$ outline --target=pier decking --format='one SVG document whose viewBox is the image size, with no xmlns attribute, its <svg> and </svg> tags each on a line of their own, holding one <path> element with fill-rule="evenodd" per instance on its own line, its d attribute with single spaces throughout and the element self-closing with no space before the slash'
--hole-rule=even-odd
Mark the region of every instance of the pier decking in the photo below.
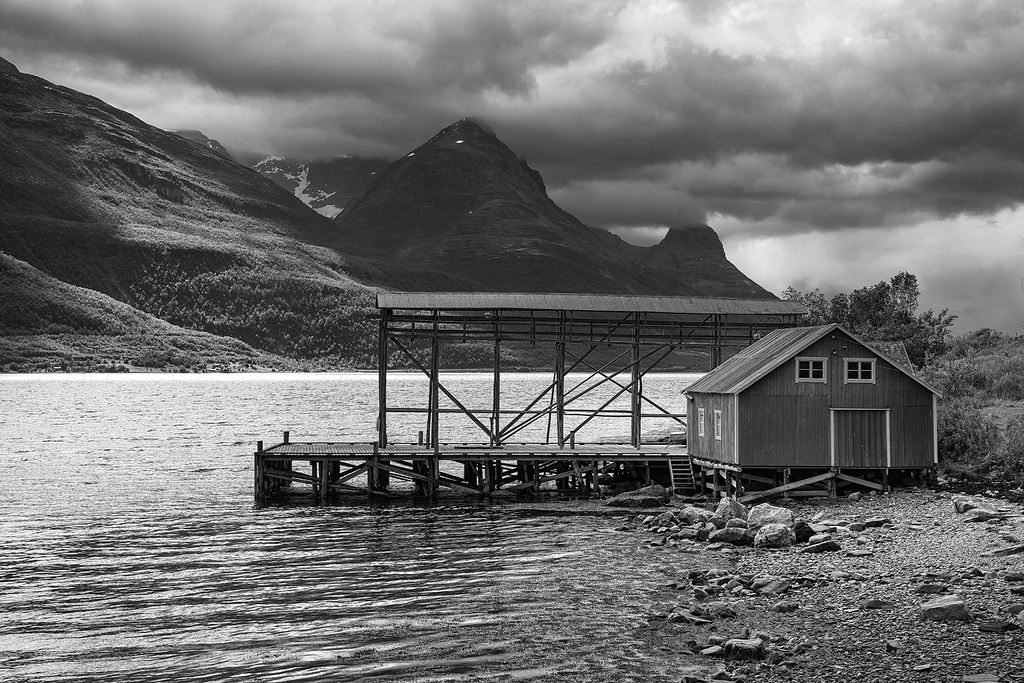
<svg viewBox="0 0 1024 683">
<path fill-rule="evenodd" d="M 442 487 L 475 495 L 535 491 L 552 482 L 555 490 L 599 492 L 599 476 L 650 482 L 654 478 L 669 486 L 693 487 L 693 477 L 685 447 L 669 443 L 645 443 L 645 427 L 655 421 L 685 431 L 686 413 L 665 408 L 643 391 L 644 377 L 664 364 L 679 348 L 707 349 L 712 368 L 722 361 L 722 347 L 746 347 L 769 330 L 792 326 L 807 311 L 795 302 L 694 297 L 652 297 L 595 295 L 414 292 L 380 292 L 377 297 L 378 355 L 378 413 L 376 442 L 290 442 L 287 431 L 281 443 L 265 448 L 261 441 L 254 455 L 254 493 L 258 502 L 295 483 L 311 484 L 316 498 L 325 503 L 333 490 L 386 491 L 391 478 L 410 480 L 428 497 Z M 551 347 L 552 379 L 522 407 L 510 408 L 501 383 L 502 346 L 507 343 Z M 468 408 L 472 403 L 443 381 L 440 372 L 446 346 L 471 343 L 477 353 L 493 358 L 493 388 L 487 408 Z M 388 367 L 417 370 L 428 378 L 423 406 L 397 406 L 389 402 Z M 396 444 L 389 439 L 388 421 L 401 415 L 426 420 L 418 444 Z M 592 437 L 595 419 L 628 419 L 628 443 L 610 445 Z M 455 442 L 442 436 L 441 419 L 468 420 L 481 439 L 478 443 Z M 546 422 L 543 443 L 513 443 L 512 438 L 522 439 Z M 582 381 L 567 381 L 570 373 L 586 375 Z M 365 476 L 365 488 L 354 485 Z"/>
<path fill-rule="evenodd" d="M 384 491 L 392 478 L 414 482 L 418 490 L 430 498 L 442 487 L 467 494 L 488 496 L 501 491 L 510 493 L 529 491 L 539 492 L 545 484 L 555 483 L 555 490 L 563 492 L 599 492 L 596 477 L 606 474 L 636 477 L 650 482 L 652 469 L 667 474 L 680 478 L 691 471 L 685 445 L 653 444 L 636 447 L 629 444 L 579 444 L 572 448 L 562 448 L 549 444 L 506 444 L 499 446 L 465 443 L 443 443 L 436 448 L 412 444 L 392 444 L 384 448 L 375 443 L 329 442 L 292 442 L 286 432 L 282 443 L 267 447 L 260 443 L 254 455 L 254 488 L 257 500 L 261 501 L 296 482 L 311 485 L 316 498 L 325 502 L 331 491 Z M 365 479 L 365 487 L 354 485 Z"/>
</svg>

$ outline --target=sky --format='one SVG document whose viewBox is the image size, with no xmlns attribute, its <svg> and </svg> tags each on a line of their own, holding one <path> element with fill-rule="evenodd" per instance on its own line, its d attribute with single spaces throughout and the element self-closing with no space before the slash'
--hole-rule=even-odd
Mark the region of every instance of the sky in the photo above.
<svg viewBox="0 0 1024 683">
<path fill-rule="evenodd" d="M 851 291 L 907 271 L 919 276 L 921 306 L 958 315 L 957 333 L 988 326 L 1019 334 L 1024 323 L 1024 7 L 1020 0 L 804 0 L 489 0 L 0 0 L 0 55 L 23 71 L 92 94 L 161 128 L 198 129 L 230 148 L 304 158 L 352 154 L 398 158 L 463 116 L 478 117 L 543 175 L 552 199 L 589 225 L 609 229 L 637 244 L 653 244 L 669 226 L 708 223 L 721 235 L 730 261 L 769 290 Z"/>
</svg>

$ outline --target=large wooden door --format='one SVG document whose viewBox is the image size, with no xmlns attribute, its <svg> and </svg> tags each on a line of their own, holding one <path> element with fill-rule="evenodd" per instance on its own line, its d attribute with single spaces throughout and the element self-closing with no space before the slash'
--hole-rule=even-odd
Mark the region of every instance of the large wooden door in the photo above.
<svg viewBox="0 0 1024 683">
<path fill-rule="evenodd" d="M 832 409 L 832 433 L 833 465 L 842 468 L 884 468 L 888 466 L 890 449 L 888 410 L 860 410 Z"/>
</svg>

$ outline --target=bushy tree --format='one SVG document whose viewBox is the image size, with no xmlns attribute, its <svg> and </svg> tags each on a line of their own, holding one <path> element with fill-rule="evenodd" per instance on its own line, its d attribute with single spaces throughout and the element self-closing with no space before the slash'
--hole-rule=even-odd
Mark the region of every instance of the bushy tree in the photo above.
<svg viewBox="0 0 1024 683">
<path fill-rule="evenodd" d="M 918 314 L 919 285 L 916 276 L 907 272 L 900 272 L 889 280 L 856 289 L 848 294 L 840 292 L 828 299 L 817 289 L 805 294 L 791 286 L 783 292 L 783 298 L 803 304 L 810 311 L 806 322 L 811 325 L 839 323 L 869 341 L 903 341 L 911 361 L 918 366 L 924 365 L 928 358 L 940 355 L 945 351 L 952 324 L 956 317 L 944 309 L 937 314 L 931 309 Z"/>
</svg>

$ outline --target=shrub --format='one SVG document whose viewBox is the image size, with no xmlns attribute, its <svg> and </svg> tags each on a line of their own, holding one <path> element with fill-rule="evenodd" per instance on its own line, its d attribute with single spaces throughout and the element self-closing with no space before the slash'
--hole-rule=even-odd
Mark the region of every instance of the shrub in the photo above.
<svg viewBox="0 0 1024 683">
<path fill-rule="evenodd" d="M 983 415 L 977 404 L 963 400 L 955 400 L 944 403 L 940 408 L 938 418 L 938 447 L 941 466 L 948 471 L 957 471 L 972 470 L 980 467 L 991 459 L 996 452 L 999 442 L 998 427 L 991 419 Z"/>
</svg>

